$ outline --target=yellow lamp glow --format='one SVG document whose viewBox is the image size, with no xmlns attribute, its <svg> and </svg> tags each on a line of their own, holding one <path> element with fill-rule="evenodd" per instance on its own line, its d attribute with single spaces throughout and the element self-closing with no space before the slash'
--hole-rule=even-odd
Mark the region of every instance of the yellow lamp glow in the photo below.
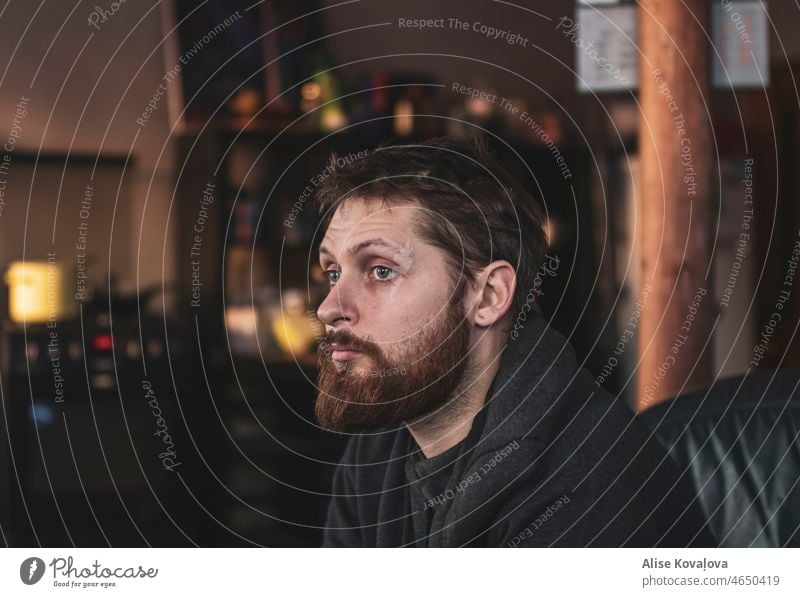
<svg viewBox="0 0 800 597">
<path fill-rule="evenodd" d="M 41 323 L 58 320 L 72 314 L 74 305 L 70 303 L 66 290 L 68 286 L 68 278 L 66 270 L 54 261 L 43 262 L 26 261 L 12 263 L 6 273 L 5 280 L 9 287 L 9 317 L 17 323 Z"/>
</svg>

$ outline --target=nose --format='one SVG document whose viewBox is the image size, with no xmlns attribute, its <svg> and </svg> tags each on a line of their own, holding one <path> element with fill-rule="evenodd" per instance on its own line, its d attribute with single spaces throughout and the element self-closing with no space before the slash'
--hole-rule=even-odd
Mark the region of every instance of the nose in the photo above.
<svg viewBox="0 0 800 597">
<path fill-rule="evenodd" d="M 346 325 L 353 326 L 357 320 L 357 312 L 353 301 L 344 287 L 341 278 L 331 289 L 326 297 L 317 309 L 317 318 L 327 327 L 340 327 Z"/>
</svg>

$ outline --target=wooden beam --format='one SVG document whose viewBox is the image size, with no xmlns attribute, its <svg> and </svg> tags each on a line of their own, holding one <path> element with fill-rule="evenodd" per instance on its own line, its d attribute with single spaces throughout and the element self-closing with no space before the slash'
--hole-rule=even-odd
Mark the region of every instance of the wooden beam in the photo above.
<svg viewBox="0 0 800 597">
<path fill-rule="evenodd" d="M 710 266 L 713 227 L 711 198 L 714 187 L 709 87 L 709 6 L 707 0 L 639 0 L 639 45 L 641 50 L 639 72 L 639 98 L 641 109 L 639 136 L 640 181 L 637 196 L 637 236 L 641 245 L 641 282 L 652 287 L 641 313 L 637 381 L 637 410 L 643 410 L 670 396 L 710 383 L 712 371 L 712 345 L 710 337 L 716 307 L 713 289 L 713 271 Z"/>
</svg>

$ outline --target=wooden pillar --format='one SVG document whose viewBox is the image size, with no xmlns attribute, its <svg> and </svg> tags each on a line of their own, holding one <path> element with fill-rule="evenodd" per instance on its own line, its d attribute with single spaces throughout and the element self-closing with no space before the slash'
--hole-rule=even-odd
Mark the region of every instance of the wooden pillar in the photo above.
<svg viewBox="0 0 800 597">
<path fill-rule="evenodd" d="M 637 234 L 641 249 L 641 281 L 648 293 L 641 314 L 638 348 L 640 363 L 637 376 L 637 409 L 641 411 L 670 396 L 710 383 L 712 372 L 712 344 L 710 337 L 716 307 L 713 290 L 713 271 L 710 266 L 713 225 L 711 194 L 717 187 L 712 177 L 713 165 L 709 87 L 709 6 L 707 0 L 639 0 L 639 98 L 641 109 L 639 136 L 640 181 L 637 202 Z"/>
</svg>

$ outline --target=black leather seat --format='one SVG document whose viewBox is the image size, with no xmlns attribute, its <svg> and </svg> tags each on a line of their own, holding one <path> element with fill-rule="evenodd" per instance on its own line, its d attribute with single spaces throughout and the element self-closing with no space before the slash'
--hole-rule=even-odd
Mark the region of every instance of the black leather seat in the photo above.
<svg viewBox="0 0 800 597">
<path fill-rule="evenodd" d="M 681 395 L 653 407 L 640 415 L 662 442 L 693 484 L 701 505 L 721 547 L 743 547 L 800 546 L 800 371 L 786 370 L 761 372 L 717 381 L 710 388 Z"/>
</svg>

